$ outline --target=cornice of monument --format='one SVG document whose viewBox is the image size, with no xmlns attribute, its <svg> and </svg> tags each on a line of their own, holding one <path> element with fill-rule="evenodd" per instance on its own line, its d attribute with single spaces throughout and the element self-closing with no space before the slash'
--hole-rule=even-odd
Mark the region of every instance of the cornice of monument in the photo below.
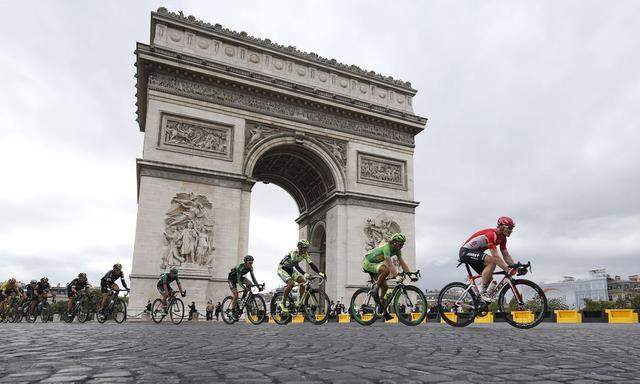
<svg viewBox="0 0 640 384">
<path fill-rule="evenodd" d="M 174 12 L 170 12 L 164 7 L 160 7 L 156 12 L 152 12 L 152 18 L 164 18 L 201 28 L 211 33 L 222 36 L 239 40 L 257 46 L 301 59 L 313 62 L 319 65 L 350 73 L 359 76 L 397 87 L 413 95 L 417 94 L 417 90 L 413 89 L 410 82 L 380 74 L 374 71 L 363 69 L 355 65 L 349 65 L 341 63 L 334 59 L 325 58 L 313 52 L 300 51 L 296 46 L 286 46 L 273 42 L 269 39 L 258 38 L 250 35 L 243 31 L 239 32 L 225 28 L 219 24 L 213 24 L 198 19 L 191 15 L 185 17 L 182 11 Z M 154 32 L 154 25 L 152 19 L 152 37 Z"/>
<path fill-rule="evenodd" d="M 137 57 L 137 91 L 138 120 L 141 131 L 144 131 L 147 89 L 262 113 L 286 119 L 323 127 L 412 147 L 414 143 L 413 136 L 422 131 L 427 119 L 396 111 L 378 112 L 374 110 L 363 110 L 356 105 L 349 105 L 349 109 L 342 107 L 334 99 L 329 99 L 333 106 L 327 104 L 321 100 L 322 96 L 297 86 L 288 94 L 282 93 L 278 88 L 287 87 L 282 81 L 274 84 L 262 78 L 245 73 L 238 69 L 215 63 L 209 63 L 197 58 L 191 60 L 183 55 L 145 45 L 138 42 Z M 313 98 L 303 98 L 305 92 Z"/>
</svg>

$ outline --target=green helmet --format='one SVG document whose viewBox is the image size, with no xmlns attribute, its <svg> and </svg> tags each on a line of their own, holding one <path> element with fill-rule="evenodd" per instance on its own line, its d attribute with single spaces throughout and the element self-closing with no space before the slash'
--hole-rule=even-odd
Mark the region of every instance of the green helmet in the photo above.
<svg viewBox="0 0 640 384">
<path fill-rule="evenodd" d="M 406 236 L 401 233 L 394 233 L 390 238 L 390 239 L 388 240 L 397 242 L 403 244 L 404 244 L 406 240 Z"/>
<path fill-rule="evenodd" d="M 173 267 L 170 269 L 170 273 L 174 274 L 178 274 L 179 271 L 177 267 Z"/>
<path fill-rule="evenodd" d="M 298 247 L 303 246 L 301 247 L 308 248 L 310 245 L 309 241 L 305 240 L 306 239 L 301 239 L 297 244 Z"/>
</svg>

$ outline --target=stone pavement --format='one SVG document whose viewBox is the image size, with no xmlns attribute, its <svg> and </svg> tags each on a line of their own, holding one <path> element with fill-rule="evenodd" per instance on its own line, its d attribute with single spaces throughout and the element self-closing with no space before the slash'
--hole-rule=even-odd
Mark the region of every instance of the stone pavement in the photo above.
<svg viewBox="0 0 640 384">
<path fill-rule="evenodd" d="M 286 326 L 212 323 L 185 323 L 181 325 L 142 323 L 102 324 L 86 323 L 0 324 L 0 339 L 3 343 L 0 355 L 0 383 L 40 382 L 45 383 L 71 382 L 108 383 L 140 382 L 145 383 L 297 383 L 304 382 L 327 383 L 501 383 L 551 383 L 640 382 L 640 324 L 543 324 L 532 330 L 517 330 L 505 324 L 475 325 L 461 329 L 433 323 L 416 327 L 379 324 L 370 327 L 331 323 L 321 326 L 309 324 L 290 324 Z"/>
</svg>

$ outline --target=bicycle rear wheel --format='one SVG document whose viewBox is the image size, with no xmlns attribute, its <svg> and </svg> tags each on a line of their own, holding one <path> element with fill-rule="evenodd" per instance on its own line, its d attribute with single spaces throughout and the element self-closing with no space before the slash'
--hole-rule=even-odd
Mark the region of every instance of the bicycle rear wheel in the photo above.
<svg viewBox="0 0 640 384">
<path fill-rule="evenodd" d="M 374 323 L 377 319 L 376 312 L 376 307 L 377 305 L 373 297 L 370 293 L 368 288 L 358 288 L 353 295 L 351 299 L 350 308 L 351 317 L 358 323 L 362 325 L 368 326 Z"/>
<path fill-rule="evenodd" d="M 498 297 L 498 306 L 501 312 L 505 313 L 505 321 L 516 328 L 525 329 L 533 328 L 543 321 L 547 308 L 547 300 L 543 290 L 536 284 L 528 280 L 522 279 L 513 280 L 502 289 Z"/>
<path fill-rule="evenodd" d="M 289 312 L 283 312 L 279 305 L 283 299 L 283 292 L 277 292 L 273 297 L 271 301 L 271 315 L 275 322 L 280 325 L 284 325 L 289 323 L 292 319 L 292 314 L 295 310 L 294 306 L 291 299 L 291 294 L 288 299 L 286 307 L 288 308 Z"/>
<path fill-rule="evenodd" d="M 230 325 L 235 323 L 236 321 L 236 317 L 234 316 L 234 312 L 232 306 L 233 299 L 232 296 L 229 296 L 225 297 L 222 303 L 221 309 L 221 313 L 222 319 L 225 323 Z"/>
<path fill-rule="evenodd" d="M 312 323 L 318 325 L 326 323 L 328 319 L 330 308 L 330 301 L 328 295 L 321 289 L 311 289 L 303 304 L 306 318 Z"/>
<path fill-rule="evenodd" d="M 20 311 L 17 305 L 12 305 L 9 310 L 8 314 L 9 322 L 12 323 L 18 322 L 18 319 L 20 315 Z"/>
<path fill-rule="evenodd" d="M 394 309 L 399 321 L 404 324 L 410 326 L 414 326 L 423 322 L 427 313 L 427 301 L 423 291 L 414 286 L 403 286 L 397 290 L 393 303 Z M 418 307 L 418 311 L 414 312 L 415 307 Z M 417 317 L 412 314 L 417 312 Z"/>
<path fill-rule="evenodd" d="M 247 301 L 246 308 L 246 312 L 249 320 L 252 324 L 257 325 L 261 324 L 265 320 L 266 314 L 266 304 L 263 297 L 259 295 L 252 295 L 251 300 Z"/>
<path fill-rule="evenodd" d="M 155 299 L 152 305 L 151 316 L 153 321 L 157 324 L 161 322 L 165 316 L 163 313 L 163 309 L 162 300 L 160 299 Z"/>
<path fill-rule="evenodd" d="M 455 327 L 463 327 L 467 326 L 473 322 L 477 313 L 478 300 L 473 290 L 467 284 L 460 282 L 454 282 L 445 286 L 440 292 L 437 299 L 437 308 L 442 320 L 448 324 Z"/>
<path fill-rule="evenodd" d="M 169 307 L 169 315 L 171 320 L 173 324 L 178 325 L 183 321 L 185 312 L 184 307 L 183 301 L 179 298 L 175 298 L 173 302 Z"/>
<path fill-rule="evenodd" d="M 85 300 L 81 301 L 78 307 L 77 315 L 76 316 L 79 322 L 83 323 L 87 321 L 89 317 L 89 309 L 87 304 Z"/>
<path fill-rule="evenodd" d="M 45 323 L 49 321 L 50 313 L 50 307 L 47 301 L 42 304 L 41 315 L 41 320 L 44 324 Z"/>
<path fill-rule="evenodd" d="M 117 298 L 114 303 L 112 312 L 114 321 L 119 324 L 124 322 L 126 320 L 127 316 L 127 306 L 125 302 L 121 299 Z"/>
</svg>

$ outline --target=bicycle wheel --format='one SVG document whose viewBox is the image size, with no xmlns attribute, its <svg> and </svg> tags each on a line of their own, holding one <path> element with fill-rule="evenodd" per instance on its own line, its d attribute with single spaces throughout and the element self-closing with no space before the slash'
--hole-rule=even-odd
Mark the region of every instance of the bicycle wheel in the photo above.
<svg viewBox="0 0 640 384">
<path fill-rule="evenodd" d="M 374 323 L 377 319 L 376 312 L 376 304 L 374 299 L 370 292 L 369 288 L 358 288 L 353 295 L 351 299 L 350 308 L 351 317 L 358 323 L 362 325 L 368 326 Z"/>
<path fill-rule="evenodd" d="M 284 325 L 288 323 L 292 320 L 292 315 L 291 313 L 295 311 L 294 305 L 291 299 L 291 294 L 287 301 L 287 307 L 289 310 L 289 312 L 283 312 L 279 305 L 283 299 L 283 292 L 277 292 L 273 297 L 271 301 L 271 315 L 275 322 L 280 325 Z"/>
<path fill-rule="evenodd" d="M 233 300 L 232 296 L 228 296 L 223 299 L 221 310 L 221 314 L 222 318 L 225 323 L 230 325 L 236 322 L 237 321 L 233 311 L 232 304 L 232 300 Z"/>
<path fill-rule="evenodd" d="M 409 326 L 414 326 L 423 322 L 427 313 L 427 301 L 423 291 L 414 286 L 404 286 L 399 289 L 396 292 L 393 303 L 394 310 L 400 322 Z M 418 312 L 414 311 L 415 307 L 418 307 Z M 419 315 L 415 317 L 413 313 L 417 313 Z"/>
<path fill-rule="evenodd" d="M 175 298 L 173 302 L 169 308 L 169 316 L 173 324 L 178 325 L 183 321 L 184 317 L 185 310 L 184 309 L 184 305 L 181 299 Z"/>
<path fill-rule="evenodd" d="M 151 316 L 153 321 L 157 324 L 161 322 L 165 316 L 163 313 L 163 308 L 161 299 L 156 299 L 153 303 L 152 307 Z"/>
<path fill-rule="evenodd" d="M 266 304 L 263 297 L 260 295 L 252 295 L 251 299 L 247 301 L 246 308 L 246 312 L 249 320 L 252 324 L 257 325 L 261 324 L 265 320 L 266 314 Z"/>
<path fill-rule="evenodd" d="M 50 308 L 48 302 L 44 302 L 42 305 L 41 311 L 40 313 L 42 322 L 45 323 L 49 321 L 50 312 Z"/>
<path fill-rule="evenodd" d="M 73 311 L 70 315 L 67 309 L 65 308 L 61 314 L 60 313 L 60 317 L 64 322 L 69 323 L 73 322 L 74 316 Z"/>
<path fill-rule="evenodd" d="M 533 328 L 543 321 L 547 308 L 547 301 L 546 296 L 541 288 L 536 284 L 528 280 L 522 279 L 513 280 L 500 291 L 498 298 L 498 307 L 505 315 L 505 321 L 516 328 L 525 329 Z"/>
<path fill-rule="evenodd" d="M 312 323 L 318 325 L 326 323 L 328 319 L 330 308 L 330 301 L 328 296 L 324 290 L 318 289 L 310 289 L 309 294 L 304 301 L 305 317 Z"/>
<path fill-rule="evenodd" d="M 18 318 L 20 315 L 20 311 L 18 307 L 19 306 L 14 305 L 10 307 L 8 314 L 8 318 L 10 323 L 13 323 L 18 322 Z"/>
<path fill-rule="evenodd" d="M 440 292 L 437 299 L 437 308 L 441 318 L 448 324 L 455 327 L 463 327 L 467 326 L 473 322 L 477 313 L 478 300 L 473 290 L 467 284 L 460 282 L 454 282 L 445 286 Z"/>
<path fill-rule="evenodd" d="M 116 298 L 114 303 L 113 306 L 112 312 L 114 321 L 119 324 L 124 322 L 126 320 L 127 316 L 127 306 L 125 302 L 121 299 L 120 298 Z"/>
<path fill-rule="evenodd" d="M 89 316 L 89 309 L 87 304 L 86 301 L 82 300 L 79 305 L 78 308 L 76 316 L 78 320 L 80 323 L 84 323 L 88 320 Z"/>
</svg>

